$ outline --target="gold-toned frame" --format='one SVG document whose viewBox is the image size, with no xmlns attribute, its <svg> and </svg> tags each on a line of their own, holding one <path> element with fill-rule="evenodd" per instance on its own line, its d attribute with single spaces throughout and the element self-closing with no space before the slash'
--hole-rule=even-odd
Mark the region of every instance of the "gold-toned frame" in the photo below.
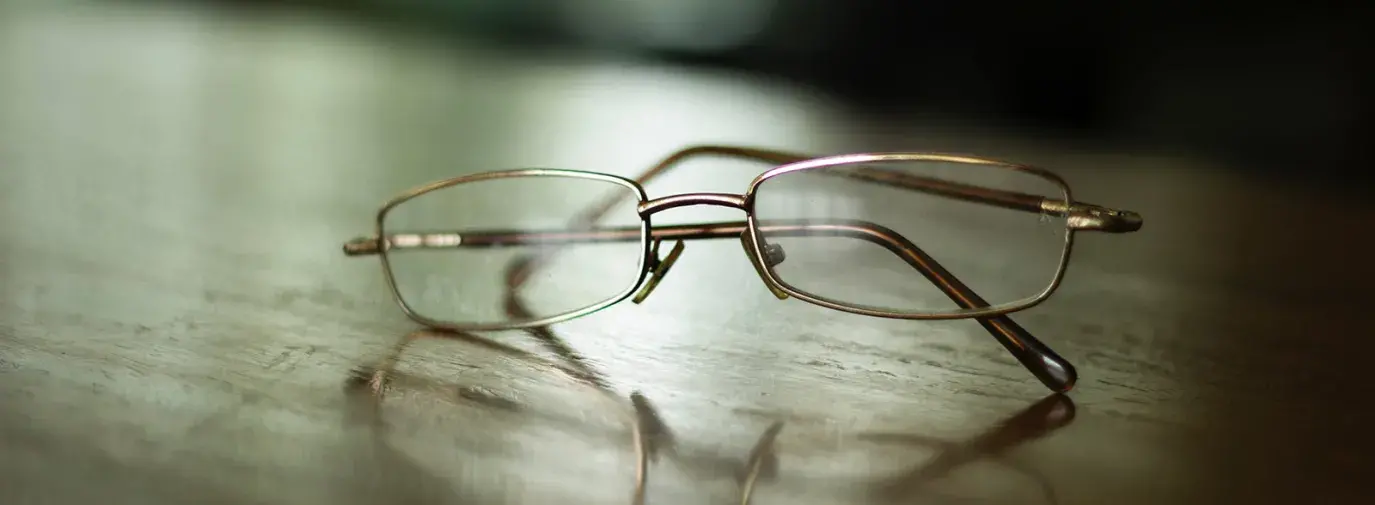
<svg viewBox="0 0 1375 505">
<path fill-rule="evenodd" d="M 1056 269 L 1048 285 L 1037 295 L 997 305 L 990 305 L 933 260 L 913 244 L 903 248 L 921 255 L 930 268 L 940 270 L 938 276 L 959 285 L 948 288 L 932 278 L 962 309 L 949 311 L 897 311 L 866 307 L 813 294 L 790 285 L 765 264 L 761 272 L 766 281 L 792 297 L 828 308 L 867 316 L 915 320 L 944 320 L 976 318 L 1007 314 L 1035 306 L 1047 299 L 1059 286 L 1064 276 L 1072 248 L 1076 229 L 1072 222 L 1067 221 L 1065 239 Z M 757 244 L 765 242 L 755 221 L 754 203 L 758 189 L 770 179 L 795 172 L 869 163 L 914 161 L 941 162 L 988 166 L 1029 173 L 1043 178 L 1057 187 L 1063 202 L 1074 202 L 1068 183 L 1053 172 L 1039 168 L 977 158 L 923 153 L 872 153 L 868 154 L 850 154 L 816 158 L 780 166 L 762 173 L 751 182 L 745 195 L 744 210 L 750 223 L 755 257 L 764 254 Z M 1011 203 L 1002 204 L 1020 210 L 1043 212 L 1056 203 L 1042 196 L 1026 195 L 999 190 L 988 190 L 989 196 L 981 195 L 965 198 L 984 204 L 999 201 L 994 195 L 1029 197 L 1026 208 L 1019 208 Z M 893 178 L 883 179 L 868 177 L 870 181 L 902 187 L 902 179 L 920 179 L 897 172 L 885 172 Z"/>
<path fill-rule="evenodd" d="M 487 172 L 446 179 L 415 188 L 388 201 L 376 214 L 375 235 L 346 242 L 343 250 L 348 256 L 380 254 L 388 287 L 408 317 L 426 326 L 453 331 L 490 331 L 540 327 L 588 315 L 625 300 L 638 292 L 634 303 L 639 303 L 655 288 L 682 251 L 682 240 L 740 238 L 744 251 L 767 288 L 779 299 L 792 297 L 826 308 L 867 316 L 911 320 L 975 319 L 1050 389 L 1063 392 L 1073 388 L 1078 374 L 1070 363 L 1009 318 L 1008 314 L 1039 305 L 1058 289 L 1065 274 L 1078 230 L 1125 234 L 1140 229 L 1142 221 L 1137 213 L 1075 201 L 1067 181 L 1049 170 L 988 159 L 932 153 L 868 153 L 813 157 L 764 149 L 729 146 L 695 146 L 672 154 L 635 180 L 607 174 L 574 170 L 537 168 Z M 853 221 L 795 224 L 773 221 L 762 224 L 755 218 L 754 203 L 759 188 L 773 178 L 790 173 L 839 166 L 847 167 L 840 175 L 890 186 L 1006 208 L 1066 217 L 1067 228 L 1062 252 L 1052 280 L 1038 295 L 992 306 L 913 243 L 896 232 L 872 223 Z M 389 251 L 395 248 L 476 247 L 533 243 L 626 242 L 638 239 L 641 249 L 635 282 L 616 295 L 589 306 L 538 319 L 496 323 L 459 323 L 432 319 L 416 312 L 402 297 L 390 265 Z M 615 229 L 532 231 L 465 230 L 461 233 L 387 235 L 385 220 L 389 210 L 423 194 L 464 183 L 513 177 L 565 177 L 598 180 L 627 187 L 635 195 L 640 226 Z M 768 232 L 791 232 L 844 234 L 884 246 L 922 273 L 961 308 L 953 311 L 894 311 L 848 303 L 811 294 L 786 283 L 772 269 L 783 253 L 766 242 Z M 724 156 L 777 164 L 754 178 L 744 194 L 716 193 L 677 194 L 650 200 L 642 185 L 688 156 Z M 938 161 L 995 167 L 1033 174 L 1055 184 L 1062 192 L 1061 200 L 923 177 L 866 165 L 892 161 Z M 746 221 L 653 227 L 652 215 L 664 210 L 698 204 L 741 209 L 746 215 Z M 515 289 L 539 263 L 536 257 L 507 271 L 509 288 Z M 580 218 L 582 223 L 593 224 L 622 197 L 607 201 Z M 678 240 L 677 246 L 663 259 L 658 256 L 659 245 L 666 240 Z"/>
<path fill-rule="evenodd" d="M 642 250 L 636 268 L 639 272 L 633 284 L 618 294 L 589 306 L 543 318 L 513 323 L 463 324 L 432 319 L 417 312 L 407 303 L 397 284 L 388 254 L 393 245 L 384 240 L 377 243 L 376 253 L 380 255 L 385 279 L 393 298 L 409 318 L 430 327 L 452 331 L 493 331 L 519 329 L 545 326 L 587 315 L 623 301 L 643 285 L 649 274 L 648 264 L 650 255 L 649 239 L 651 226 L 649 218 L 643 218 L 641 223 L 639 236 Z M 649 198 L 639 183 L 614 175 L 574 170 L 537 168 L 477 173 L 438 181 L 412 189 L 388 201 L 377 213 L 375 223 L 375 237 L 387 237 L 385 222 L 388 213 L 400 204 L 431 192 L 461 184 L 490 180 L 526 177 L 562 177 L 595 180 L 620 185 L 632 191 L 641 204 Z"/>
</svg>

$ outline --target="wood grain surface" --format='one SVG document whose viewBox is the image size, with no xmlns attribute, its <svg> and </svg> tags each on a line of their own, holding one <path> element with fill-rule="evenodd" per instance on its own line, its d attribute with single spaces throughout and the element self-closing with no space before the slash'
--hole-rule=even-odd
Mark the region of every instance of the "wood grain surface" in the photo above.
<svg viewBox="0 0 1375 505">
<path fill-rule="evenodd" d="M 648 503 L 740 503 L 752 453 L 761 455 L 751 503 L 1356 503 L 1368 500 L 1372 334 L 1365 320 L 1374 274 L 1366 239 L 1375 217 L 1371 204 L 1252 179 L 1199 159 L 855 116 L 827 98 L 790 85 L 635 62 L 519 54 L 289 12 L 249 13 L 117 4 L 103 7 L 46 4 L 0 7 L 0 480 L 0 503 L 630 503 L 636 483 L 635 425 L 651 451 L 644 492 Z M 692 244 L 653 297 L 542 330 L 455 336 L 415 331 L 388 294 L 375 258 L 344 258 L 342 241 L 369 233 L 377 206 L 402 190 L 436 179 L 491 169 L 543 166 L 635 175 L 674 150 L 698 143 L 746 144 L 822 154 L 882 150 L 963 152 L 1048 167 L 1065 176 L 1081 199 L 1141 211 L 1146 227 L 1132 235 L 1080 235 L 1063 287 L 1048 302 L 1013 317 L 1079 367 L 1080 385 L 1065 397 L 1047 391 L 973 321 L 919 322 L 862 318 L 770 296 L 734 242 Z M 653 196 L 686 191 L 738 191 L 759 171 L 705 162 L 650 183 Z"/>
</svg>

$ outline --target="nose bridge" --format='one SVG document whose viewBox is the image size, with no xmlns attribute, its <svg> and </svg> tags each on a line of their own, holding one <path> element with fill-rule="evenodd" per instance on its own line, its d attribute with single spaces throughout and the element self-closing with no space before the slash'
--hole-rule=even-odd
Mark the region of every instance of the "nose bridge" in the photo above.
<svg viewBox="0 0 1375 505">
<path fill-rule="evenodd" d="M 708 205 L 735 208 L 745 210 L 745 199 L 744 195 L 725 193 L 689 193 L 664 197 L 644 202 L 638 206 L 637 211 L 641 216 L 646 217 L 661 211 L 679 207 L 699 205 Z"/>
</svg>

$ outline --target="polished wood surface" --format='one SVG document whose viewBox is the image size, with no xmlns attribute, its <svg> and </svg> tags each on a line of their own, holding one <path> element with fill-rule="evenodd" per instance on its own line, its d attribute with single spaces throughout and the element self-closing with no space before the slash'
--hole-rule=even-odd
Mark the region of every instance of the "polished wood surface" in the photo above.
<svg viewBox="0 0 1375 505">
<path fill-rule="evenodd" d="M 0 7 L 0 503 L 630 503 L 636 482 L 635 425 L 651 453 L 644 493 L 648 503 L 740 503 L 753 452 L 761 455 L 751 503 L 1356 503 L 1368 501 L 1371 331 L 1361 318 L 1375 274 L 1363 234 L 1375 221 L 1371 204 L 1250 178 L 1197 159 L 856 117 L 825 98 L 783 84 L 635 63 L 509 54 L 295 13 L 210 12 L 153 6 Z M 553 166 L 634 175 L 676 149 L 699 143 L 747 144 L 820 153 L 884 150 L 960 151 L 1044 166 L 1063 174 L 1083 200 L 1140 211 L 1147 223 L 1136 235 L 1081 235 L 1064 285 L 1049 302 L 1013 317 L 1079 367 L 1080 383 L 1067 397 L 1052 396 L 973 321 L 905 322 L 850 316 L 770 295 L 733 242 L 692 244 L 653 297 L 543 330 L 458 336 L 419 332 L 390 299 L 375 260 L 343 257 L 342 242 L 368 232 L 378 204 L 402 190 L 438 178 L 498 168 Z M 737 191 L 757 172 L 704 164 L 654 180 L 649 192 Z"/>
</svg>

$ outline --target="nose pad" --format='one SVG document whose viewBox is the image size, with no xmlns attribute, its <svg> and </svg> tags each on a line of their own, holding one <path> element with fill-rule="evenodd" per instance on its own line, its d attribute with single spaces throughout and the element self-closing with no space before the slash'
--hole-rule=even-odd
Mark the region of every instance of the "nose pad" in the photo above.
<svg viewBox="0 0 1375 505">
<path fill-rule="evenodd" d="M 773 284 L 769 282 L 764 269 L 765 261 L 771 267 L 781 263 L 785 257 L 782 247 L 774 244 L 764 244 L 761 248 L 765 257 L 764 262 L 755 254 L 754 243 L 750 232 L 746 231 L 741 234 L 742 246 L 761 279 L 769 290 L 773 293 L 775 297 L 781 300 L 788 298 L 788 294 Z"/>
<path fill-rule="evenodd" d="M 657 286 L 681 254 L 685 247 L 684 241 L 679 240 L 666 256 L 660 260 L 659 255 L 659 248 L 662 241 L 655 241 L 650 256 L 653 262 L 651 277 L 644 287 L 636 294 L 632 301 L 637 304 L 642 303 Z"/>
</svg>

